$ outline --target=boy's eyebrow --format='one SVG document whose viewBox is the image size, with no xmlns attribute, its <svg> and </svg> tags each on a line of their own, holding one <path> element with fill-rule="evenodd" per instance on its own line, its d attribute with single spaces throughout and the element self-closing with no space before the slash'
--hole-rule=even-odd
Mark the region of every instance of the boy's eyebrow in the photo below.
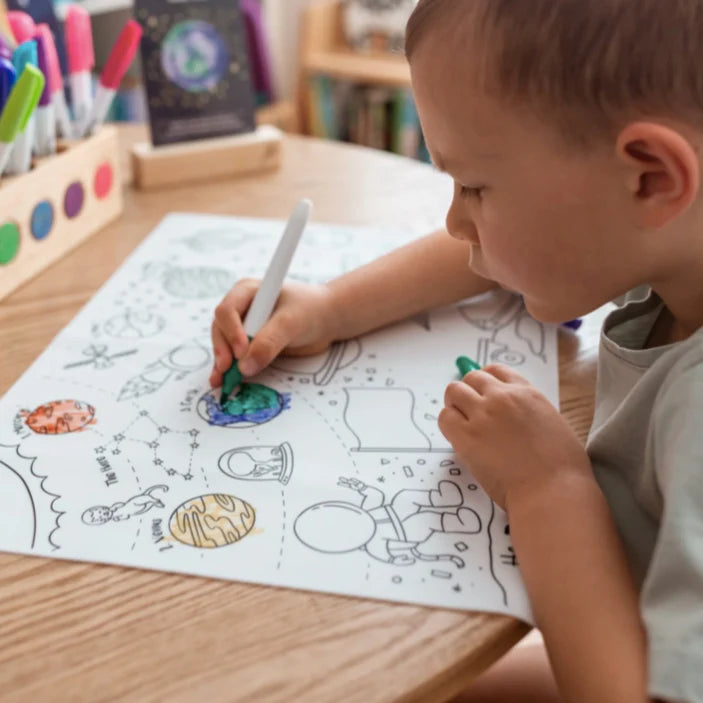
<svg viewBox="0 0 703 703">
<path fill-rule="evenodd" d="M 433 163 L 437 170 L 443 173 L 447 173 L 453 169 L 451 167 L 458 168 L 458 165 L 450 158 L 445 161 L 438 153 L 436 156 L 432 158 Z M 473 155 L 478 159 L 485 160 L 496 160 L 501 158 L 501 154 L 494 152 L 480 152 Z"/>
</svg>

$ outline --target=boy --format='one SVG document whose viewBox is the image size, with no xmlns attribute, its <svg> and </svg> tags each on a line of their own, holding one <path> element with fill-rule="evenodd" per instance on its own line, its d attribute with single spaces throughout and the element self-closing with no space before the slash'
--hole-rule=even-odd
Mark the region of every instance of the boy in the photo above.
<svg viewBox="0 0 703 703">
<path fill-rule="evenodd" d="M 521 293 L 533 317 L 554 323 L 583 315 L 643 284 L 652 287 L 648 297 L 613 312 L 603 324 L 595 416 L 586 451 L 547 400 L 512 370 L 493 365 L 448 386 L 439 427 L 491 497 L 508 512 L 514 545 L 549 659 L 515 650 L 467 691 L 463 700 L 640 702 L 652 700 L 703 701 L 703 553 L 698 544 L 703 531 L 703 441 L 699 437 L 703 416 L 703 198 L 699 194 L 703 124 L 703 74 L 700 70 L 703 0 L 421 0 L 409 23 L 406 46 L 421 123 L 434 163 L 453 177 L 456 191 L 446 220 L 451 239 L 438 232 L 324 286 L 288 285 L 272 318 L 250 346 L 239 323 L 257 287 L 251 280 L 238 283 L 218 308 L 212 332 L 217 364 L 211 380 L 216 386 L 235 354 L 245 375 L 258 371 L 279 353 L 306 354 L 424 309 L 477 294 L 496 283 Z M 470 251 L 471 276 L 460 261 Z"/>
</svg>

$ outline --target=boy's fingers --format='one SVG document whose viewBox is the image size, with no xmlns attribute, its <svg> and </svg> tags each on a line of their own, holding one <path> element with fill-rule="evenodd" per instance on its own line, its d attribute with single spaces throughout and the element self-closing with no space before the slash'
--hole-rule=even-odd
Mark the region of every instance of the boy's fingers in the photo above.
<svg viewBox="0 0 703 703">
<path fill-rule="evenodd" d="M 233 359 L 232 351 L 229 342 L 222 332 L 216 320 L 212 323 L 211 334 L 214 357 L 214 371 L 217 371 L 220 376 L 231 366 Z"/>
<path fill-rule="evenodd" d="M 245 375 L 254 375 L 271 363 L 291 341 L 296 333 L 295 321 L 286 315 L 275 315 L 257 333 L 250 345 L 246 354 L 241 360 L 239 366 L 241 372 Z"/>
<path fill-rule="evenodd" d="M 242 280 L 230 290 L 215 310 L 215 319 L 224 337 L 237 358 L 245 354 L 248 343 L 246 335 L 243 328 L 242 319 L 252 300 L 258 288 L 258 282 L 251 279 Z"/>
<path fill-rule="evenodd" d="M 468 418 L 471 408 L 480 398 L 479 393 L 469 385 L 464 382 L 453 382 L 448 385 L 445 391 L 444 400 L 445 406 L 449 408 L 453 407 L 464 416 Z"/>
<path fill-rule="evenodd" d="M 464 377 L 463 384 L 473 389 L 482 395 L 488 392 L 489 390 L 502 382 L 493 374 L 482 369 L 482 370 L 473 371 Z"/>
<path fill-rule="evenodd" d="M 493 364 L 482 368 L 483 371 L 506 383 L 512 383 L 526 385 L 530 385 L 529 381 L 516 371 L 510 367 L 500 364 Z"/>
</svg>

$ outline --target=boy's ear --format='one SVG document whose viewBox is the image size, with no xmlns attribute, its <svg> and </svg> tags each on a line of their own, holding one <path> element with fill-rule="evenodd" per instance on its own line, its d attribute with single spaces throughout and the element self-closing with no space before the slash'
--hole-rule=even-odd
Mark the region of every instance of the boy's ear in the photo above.
<svg viewBox="0 0 703 703">
<path fill-rule="evenodd" d="M 636 225 L 647 228 L 660 228 L 685 211 L 697 197 L 700 183 L 700 169 L 698 155 L 693 145 L 676 130 L 661 124 L 646 122 L 636 122 L 627 125 L 619 134 L 616 144 L 616 155 L 625 170 L 626 186 L 632 197 L 635 208 Z"/>
</svg>

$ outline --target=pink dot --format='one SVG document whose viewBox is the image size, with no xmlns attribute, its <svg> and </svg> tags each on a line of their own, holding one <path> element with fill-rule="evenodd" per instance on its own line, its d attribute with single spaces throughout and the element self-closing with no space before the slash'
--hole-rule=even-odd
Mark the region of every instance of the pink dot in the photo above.
<svg viewBox="0 0 703 703">
<path fill-rule="evenodd" d="M 103 199 L 110 193 L 113 182 L 113 171 L 109 163 L 105 162 L 99 166 L 95 174 L 94 181 L 94 190 L 96 195 L 99 199 Z"/>
</svg>

